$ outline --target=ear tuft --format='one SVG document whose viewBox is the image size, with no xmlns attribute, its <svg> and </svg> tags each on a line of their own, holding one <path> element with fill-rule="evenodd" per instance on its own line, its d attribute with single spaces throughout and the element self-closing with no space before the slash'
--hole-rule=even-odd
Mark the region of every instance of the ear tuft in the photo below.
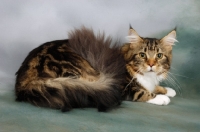
<svg viewBox="0 0 200 132">
<path fill-rule="evenodd" d="M 135 44 L 141 41 L 142 40 L 135 30 L 130 26 L 129 32 L 127 37 L 126 38 L 128 39 L 129 43 L 131 43 Z"/>
<path fill-rule="evenodd" d="M 167 46 L 168 45 L 169 46 L 176 45 L 173 43 L 178 42 L 176 39 L 176 30 L 172 30 L 174 31 L 171 31 L 168 35 L 161 39 L 161 43 Z"/>
<path fill-rule="evenodd" d="M 133 29 L 130 23 L 129 25 L 129 29 Z"/>
</svg>

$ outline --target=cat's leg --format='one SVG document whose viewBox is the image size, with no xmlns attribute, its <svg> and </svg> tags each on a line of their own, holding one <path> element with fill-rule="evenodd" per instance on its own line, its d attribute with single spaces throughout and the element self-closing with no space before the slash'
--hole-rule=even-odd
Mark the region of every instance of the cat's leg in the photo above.
<svg viewBox="0 0 200 132">
<path fill-rule="evenodd" d="M 161 86 L 156 86 L 154 92 L 152 93 L 159 94 L 167 94 L 167 89 L 166 89 Z"/>
<path fill-rule="evenodd" d="M 170 97 L 174 97 L 176 94 L 175 90 L 171 89 L 173 88 L 165 87 L 165 88 L 161 86 L 156 86 L 155 90 L 154 91 L 155 94 L 163 94 Z"/>
<path fill-rule="evenodd" d="M 168 96 L 160 94 L 159 94 L 155 96 L 155 98 L 150 99 L 147 101 L 145 102 L 158 105 L 168 105 L 170 102 L 170 100 Z"/>
<path fill-rule="evenodd" d="M 167 93 L 165 95 L 169 96 L 170 97 L 174 97 L 176 95 L 176 91 L 174 89 L 167 87 L 164 88 L 167 89 Z"/>
<path fill-rule="evenodd" d="M 152 93 L 145 89 L 134 88 L 130 89 L 130 87 L 128 90 L 124 91 L 123 96 L 125 97 L 122 97 L 126 100 L 130 100 L 138 102 L 145 102 L 158 105 L 165 105 L 169 104 L 170 100 L 168 96 L 164 95 L 161 94 L 157 95 L 154 93 Z"/>
</svg>

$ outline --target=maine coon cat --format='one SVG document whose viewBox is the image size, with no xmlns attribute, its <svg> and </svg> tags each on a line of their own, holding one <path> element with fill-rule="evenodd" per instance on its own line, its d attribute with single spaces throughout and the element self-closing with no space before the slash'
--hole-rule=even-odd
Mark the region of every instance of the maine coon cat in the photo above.
<svg viewBox="0 0 200 132">
<path fill-rule="evenodd" d="M 159 82 L 167 77 L 167 73 L 170 67 L 172 56 L 172 47 L 176 41 L 176 31 L 174 30 L 161 39 L 147 38 L 143 38 L 138 35 L 134 29 L 130 28 L 128 38 L 129 42 L 121 46 L 119 42 L 112 42 L 111 37 L 105 38 L 104 34 L 95 35 L 92 30 L 83 27 L 83 28 L 72 31 L 69 35 L 69 39 L 63 40 L 58 40 L 45 43 L 32 50 L 26 58 L 17 72 L 15 88 L 16 96 L 16 101 L 22 101 L 29 102 L 37 106 L 48 107 L 64 111 L 68 111 L 74 108 L 95 107 L 100 111 L 106 111 L 106 110 L 120 105 L 122 100 L 137 101 L 150 103 L 160 105 L 167 105 L 170 101 L 169 97 L 175 96 L 176 92 L 172 89 L 159 86 Z"/>
</svg>

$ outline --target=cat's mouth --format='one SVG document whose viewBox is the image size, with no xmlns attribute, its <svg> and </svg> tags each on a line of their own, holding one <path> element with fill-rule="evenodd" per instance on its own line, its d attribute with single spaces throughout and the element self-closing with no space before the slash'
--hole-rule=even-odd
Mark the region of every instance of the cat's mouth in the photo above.
<svg viewBox="0 0 200 132">
<path fill-rule="evenodd" d="M 151 68 L 149 71 L 150 72 L 154 72 Z"/>
<path fill-rule="evenodd" d="M 166 72 L 164 71 L 159 71 L 153 70 L 152 68 L 150 69 L 146 72 L 151 73 L 157 73 L 155 74 L 160 75 Z"/>
<path fill-rule="evenodd" d="M 149 67 L 147 71 L 150 72 L 155 72 L 153 69 L 153 67 Z"/>
</svg>

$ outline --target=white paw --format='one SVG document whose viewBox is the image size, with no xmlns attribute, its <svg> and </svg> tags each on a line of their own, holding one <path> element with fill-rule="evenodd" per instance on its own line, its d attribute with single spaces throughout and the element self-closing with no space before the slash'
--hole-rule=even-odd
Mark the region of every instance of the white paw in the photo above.
<svg viewBox="0 0 200 132">
<path fill-rule="evenodd" d="M 176 95 L 176 91 L 171 88 L 167 87 L 165 87 L 167 91 L 168 92 L 164 95 L 171 97 L 174 97 Z"/>
<path fill-rule="evenodd" d="M 149 103 L 159 105 L 165 105 L 169 104 L 170 100 L 168 96 L 164 95 L 156 95 L 156 97 L 147 101 L 147 103 Z"/>
</svg>

